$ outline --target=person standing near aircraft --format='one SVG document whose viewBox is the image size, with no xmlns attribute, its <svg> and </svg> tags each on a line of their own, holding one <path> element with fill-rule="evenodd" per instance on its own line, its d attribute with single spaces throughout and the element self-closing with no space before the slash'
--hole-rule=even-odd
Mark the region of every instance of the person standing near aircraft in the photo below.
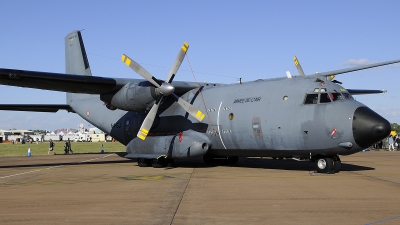
<svg viewBox="0 0 400 225">
<path fill-rule="evenodd" d="M 69 153 L 70 151 L 72 155 L 73 153 L 72 149 L 71 144 L 69 137 L 67 142 L 68 144 L 68 155 Z"/>
<path fill-rule="evenodd" d="M 64 146 L 64 151 L 65 153 L 63 154 L 68 154 L 69 152 L 68 142 L 66 140 Z"/>
<path fill-rule="evenodd" d="M 394 152 L 394 141 L 392 135 L 391 135 L 388 137 L 389 151 L 391 151 L 391 148 Z"/>
<path fill-rule="evenodd" d="M 48 140 L 50 141 L 50 144 L 48 154 L 49 156 L 50 151 L 54 151 L 54 155 L 55 154 L 54 145 L 55 147 L 54 141 L 53 143 L 52 139 Z"/>
</svg>

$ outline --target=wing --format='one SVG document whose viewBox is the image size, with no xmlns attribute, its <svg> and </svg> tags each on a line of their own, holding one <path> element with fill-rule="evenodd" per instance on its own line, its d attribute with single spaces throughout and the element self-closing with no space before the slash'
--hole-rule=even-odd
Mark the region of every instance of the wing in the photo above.
<svg viewBox="0 0 400 225">
<path fill-rule="evenodd" d="M 345 89 L 352 95 L 357 95 L 370 94 L 374 94 L 385 93 L 388 91 L 384 89 L 380 90 L 373 90 L 357 89 Z"/>
<path fill-rule="evenodd" d="M 93 94 L 112 94 L 116 92 L 129 82 L 140 83 L 146 86 L 147 80 L 139 79 L 114 78 L 91 76 L 84 76 L 68 74 L 55 73 L 32 71 L 9 69 L 0 69 L 0 84 L 3 85 L 40 89 L 72 93 Z M 198 88 L 198 84 L 194 82 L 189 82 L 177 81 L 173 83 L 176 89 L 176 94 L 181 95 L 193 89 Z"/>
<path fill-rule="evenodd" d="M 310 75 L 308 76 L 323 77 L 329 77 L 334 76 L 340 74 L 352 72 L 360 70 L 362 70 L 377 67 L 391 64 L 398 63 L 400 62 L 400 58 L 396 60 L 388 61 L 379 63 L 369 64 L 367 65 L 350 68 L 345 69 L 337 70 L 326 72 L 315 74 Z"/>
<path fill-rule="evenodd" d="M 59 104 L 0 104 L 0 110 L 22 111 L 41 112 L 52 112 L 54 113 L 60 110 L 66 110 L 69 112 L 73 112 L 73 111 L 69 105 Z"/>
<path fill-rule="evenodd" d="M 117 79 L 110 78 L 91 76 L 83 76 L 67 74 L 51 73 L 43 72 L 8 69 L 0 69 L 0 84 L 12 86 L 25 87 L 40 89 L 74 93 L 97 94 L 111 93 L 120 89 L 123 85 L 118 85 Z"/>
</svg>

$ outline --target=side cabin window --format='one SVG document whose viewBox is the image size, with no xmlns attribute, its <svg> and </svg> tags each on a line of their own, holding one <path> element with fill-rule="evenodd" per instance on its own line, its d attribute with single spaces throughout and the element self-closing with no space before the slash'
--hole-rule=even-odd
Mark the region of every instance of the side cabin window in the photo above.
<svg viewBox="0 0 400 225">
<path fill-rule="evenodd" d="M 306 95 L 305 99 L 304 104 L 317 104 L 318 102 L 318 94 L 306 94 Z"/>
</svg>

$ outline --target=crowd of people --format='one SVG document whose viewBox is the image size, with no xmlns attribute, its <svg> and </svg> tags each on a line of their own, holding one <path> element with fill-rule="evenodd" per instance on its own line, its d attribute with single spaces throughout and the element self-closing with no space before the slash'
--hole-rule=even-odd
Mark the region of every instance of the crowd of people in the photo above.
<svg viewBox="0 0 400 225">
<path fill-rule="evenodd" d="M 373 149 L 378 150 L 378 151 L 382 149 L 382 150 L 395 151 L 399 151 L 400 149 L 400 136 L 399 134 L 397 135 L 393 135 L 395 136 L 390 135 L 386 138 L 377 143 L 375 143 L 372 147 Z"/>
<path fill-rule="evenodd" d="M 73 154 L 73 150 L 72 149 L 70 140 L 68 139 L 69 140 L 65 141 L 64 148 L 64 154 L 71 154 L 69 153 Z M 50 152 L 53 152 L 55 155 L 56 153 L 54 148 L 55 144 L 52 140 L 51 138 L 49 141 L 49 149 L 48 154 L 50 154 Z"/>
</svg>

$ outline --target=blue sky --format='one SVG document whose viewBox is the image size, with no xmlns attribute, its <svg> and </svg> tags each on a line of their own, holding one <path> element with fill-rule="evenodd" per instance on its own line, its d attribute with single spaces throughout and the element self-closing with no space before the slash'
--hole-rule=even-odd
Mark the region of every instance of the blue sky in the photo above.
<svg viewBox="0 0 400 225">
<path fill-rule="evenodd" d="M 180 47 L 186 40 L 190 45 L 188 56 L 197 81 L 204 82 L 235 83 L 240 76 L 246 81 L 262 78 L 284 77 L 286 71 L 297 74 L 292 58 L 297 55 L 306 74 L 341 69 L 361 64 L 400 59 L 400 40 L 399 17 L 400 1 L 373 1 L 369 0 L 351 1 L 338 0 L 334 1 L 194 1 L 77 1 L 39 1 L 16 0 L 14 1 L 1 1 L 0 28 L 0 67 L 61 73 L 65 72 L 64 45 L 64 37 L 73 30 L 85 29 L 82 33 L 93 75 L 98 76 L 140 78 L 120 61 L 120 56 L 125 53 L 138 62 L 155 76 L 162 79 L 166 77 Z M 400 123 L 399 83 L 400 64 L 345 74 L 337 77 L 346 88 L 373 89 L 388 89 L 387 94 L 356 96 L 357 100 L 367 105 L 393 123 Z M 83 120 L 77 115 L 61 111 L 57 113 L 39 113 L 0 111 L 0 129 L 39 129 L 76 128 Z M 17 103 L 48 103 L 61 104 L 65 103 L 65 93 L 23 88 L 0 86 L 0 104 Z M 194 80 L 188 63 L 185 59 L 175 79 L 190 81 Z"/>
</svg>

